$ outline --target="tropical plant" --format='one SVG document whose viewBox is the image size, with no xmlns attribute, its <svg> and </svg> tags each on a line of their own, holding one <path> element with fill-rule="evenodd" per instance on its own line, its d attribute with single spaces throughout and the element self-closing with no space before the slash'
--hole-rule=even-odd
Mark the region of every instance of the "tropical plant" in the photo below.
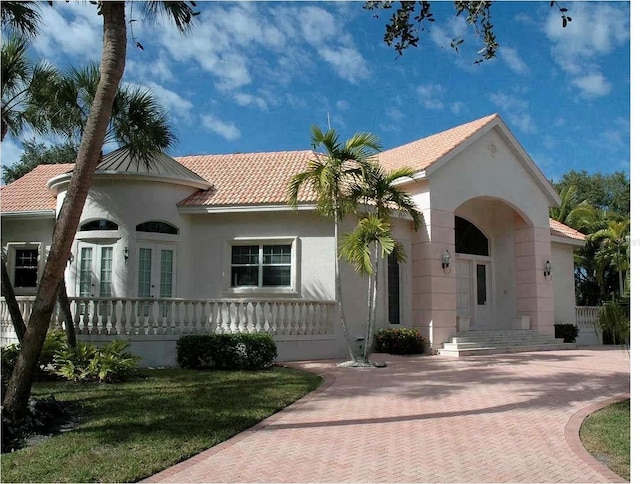
<svg viewBox="0 0 640 484">
<path fill-rule="evenodd" d="M 26 111 L 33 93 L 44 88 L 54 82 L 58 75 L 57 69 L 45 62 L 32 63 L 27 56 L 28 41 L 24 38 L 13 35 L 3 42 L 1 50 L 1 97 L 2 101 L 1 114 L 1 140 L 4 141 L 6 134 L 10 133 L 17 136 L 21 133 L 26 123 L 34 127 L 39 128 L 26 118 Z"/>
<path fill-rule="evenodd" d="M 106 131 L 110 121 L 111 113 L 126 62 L 127 29 L 125 17 L 125 2 L 98 2 L 98 13 L 103 19 L 103 41 L 99 80 L 79 147 L 76 163 L 56 224 L 50 249 L 37 290 L 34 304 L 23 342 L 23 349 L 18 358 L 3 401 L 3 409 L 6 415 L 13 420 L 18 420 L 25 414 L 33 380 L 35 363 L 41 350 L 67 260 L 95 169 L 99 161 Z M 144 2 L 144 12 L 147 17 L 163 13 L 173 20 L 179 31 L 184 32 L 192 25 L 191 21 L 198 13 L 193 10 L 194 2 Z M 149 159 L 158 147 L 150 146 L 139 154 L 143 159 Z"/>
<path fill-rule="evenodd" d="M 598 315 L 598 323 L 603 332 L 611 335 L 614 343 L 618 343 L 622 346 L 629 346 L 630 332 L 630 309 L 629 298 L 617 298 L 613 297 L 610 301 L 605 302 L 600 309 Z"/>
<path fill-rule="evenodd" d="M 130 343 L 125 340 L 113 340 L 100 348 L 90 343 L 78 343 L 76 349 L 68 346 L 57 351 L 53 359 L 53 363 L 56 374 L 68 380 L 78 382 L 88 382 L 95 381 L 107 383 L 112 383 L 124 380 L 131 376 L 136 368 L 140 358 L 126 351 Z"/>
<path fill-rule="evenodd" d="M 597 231 L 589 236 L 590 240 L 599 247 L 595 255 L 595 259 L 597 266 L 597 274 L 599 282 L 602 283 L 605 270 L 610 268 L 618 272 L 618 287 L 620 295 L 624 294 L 625 289 L 624 284 L 624 274 L 629 268 L 629 253 L 630 219 L 620 221 L 610 220 L 606 228 Z"/>
<path fill-rule="evenodd" d="M 339 223 L 347 213 L 353 212 L 355 208 L 347 192 L 353 181 L 359 174 L 363 165 L 370 161 L 372 157 L 381 150 L 380 142 L 374 134 L 360 132 L 343 142 L 339 142 L 339 135 L 335 129 L 328 129 L 325 133 L 315 124 L 311 129 L 311 139 L 313 150 L 319 149 L 323 151 L 308 161 L 306 170 L 296 175 L 291 179 L 288 187 L 289 203 L 294 208 L 298 207 L 299 198 L 302 188 L 308 186 L 316 196 L 316 209 L 321 215 L 333 217 L 334 227 L 335 278 L 336 296 L 343 334 L 346 341 L 351 360 L 355 362 L 356 358 L 345 317 L 344 311 L 339 263 L 338 230 Z"/>
<path fill-rule="evenodd" d="M 370 161 L 361 165 L 360 175 L 351 186 L 349 194 L 352 203 L 358 203 L 364 212 L 354 232 L 343 237 L 340 253 L 354 268 L 359 274 L 368 276 L 368 312 L 363 357 L 366 362 L 372 348 L 378 293 L 377 289 L 380 258 L 388 257 L 392 252 L 396 254 L 399 262 L 404 262 L 405 257 L 402 245 L 394 239 L 391 229 L 391 216 L 394 211 L 401 215 L 410 216 L 415 231 L 423 224 L 423 217 L 412 198 L 397 185 L 398 180 L 413 177 L 413 170 L 407 167 L 399 168 L 388 173 L 376 162 Z"/>
<path fill-rule="evenodd" d="M 37 35 L 41 21 L 41 17 L 39 11 L 39 2 L 31 1 L 0 1 L 1 20 L 3 32 L 7 31 L 9 33 L 29 37 L 33 37 Z"/>
</svg>

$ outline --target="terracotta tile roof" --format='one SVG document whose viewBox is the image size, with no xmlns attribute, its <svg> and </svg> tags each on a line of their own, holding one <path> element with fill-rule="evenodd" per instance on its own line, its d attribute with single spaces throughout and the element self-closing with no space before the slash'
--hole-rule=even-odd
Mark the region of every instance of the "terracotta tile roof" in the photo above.
<svg viewBox="0 0 640 484">
<path fill-rule="evenodd" d="M 380 153 L 379 158 L 380 164 L 389 171 L 405 166 L 413 168 L 417 171 L 425 169 L 453 150 L 499 116 L 496 113 L 476 120 L 406 144 Z"/>
<path fill-rule="evenodd" d="M 51 210 L 55 210 L 56 206 L 56 199 L 48 190 L 46 186 L 48 180 L 54 177 L 62 174 L 72 169 L 74 165 L 70 164 L 39 165 L 31 172 L 10 184 L 0 188 L 0 206 L 2 212 L 21 212 Z"/>
<path fill-rule="evenodd" d="M 566 238 L 577 240 L 586 240 L 586 236 L 580 232 L 560 222 L 550 218 L 550 228 L 551 236 Z"/>
<path fill-rule="evenodd" d="M 310 150 L 292 151 L 257 153 L 247 153 L 220 155 L 189 156 L 175 159 L 214 185 L 211 189 L 197 192 L 178 204 L 182 206 L 212 206 L 282 204 L 287 202 L 287 186 L 292 176 L 306 169 L 308 161 L 318 155 Z M 311 201 L 315 199 L 308 187 L 303 187 L 299 197 L 300 202 Z"/>
</svg>

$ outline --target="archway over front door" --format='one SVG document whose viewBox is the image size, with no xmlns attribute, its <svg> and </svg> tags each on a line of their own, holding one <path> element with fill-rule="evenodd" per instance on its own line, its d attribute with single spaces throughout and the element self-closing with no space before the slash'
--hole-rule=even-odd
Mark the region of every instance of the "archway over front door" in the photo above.
<svg viewBox="0 0 640 484">
<path fill-rule="evenodd" d="M 470 330 L 490 329 L 493 325 L 494 309 L 492 275 L 492 262 L 489 238 L 473 223 L 463 217 L 455 216 L 456 285 L 457 317 L 469 321 Z"/>
</svg>

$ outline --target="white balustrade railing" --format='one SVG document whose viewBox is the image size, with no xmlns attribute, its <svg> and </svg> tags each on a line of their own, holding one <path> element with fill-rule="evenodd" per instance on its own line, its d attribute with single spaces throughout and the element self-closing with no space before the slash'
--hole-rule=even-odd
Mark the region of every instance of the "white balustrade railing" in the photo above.
<svg viewBox="0 0 640 484">
<path fill-rule="evenodd" d="M 593 329 L 597 326 L 598 316 L 600 308 L 599 306 L 576 306 L 576 324 L 579 329 Z"/>
<path fill-rule="evenodd" d="M 104 335 L 174 335 L 215 333 L 219 334 L 245 332 L 255 333 L 262 332 L 274 335 L 318 335 L 333 334 L 335 303 L 331 301 L 317 301 L 290 299 L 268 300 L 244 300 L 228 299 L 212 300 L 180 299 L 71 297 L 70 300 L 74 326 L 77 334 Z M 10 316 L 4 298 L 0 298 L 0 320 L 3 332 L 13 332 Z M 26 323 L 31 312 L 34 297 L 16 297 Z M 51 328 L 62 328 L 61 318 L 57 305 L 51 320 Z"/>
</svg>

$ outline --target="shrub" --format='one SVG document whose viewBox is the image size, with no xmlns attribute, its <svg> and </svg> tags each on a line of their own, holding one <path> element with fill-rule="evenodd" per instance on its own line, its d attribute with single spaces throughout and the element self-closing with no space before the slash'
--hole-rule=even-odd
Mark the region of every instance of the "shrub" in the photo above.
<svg viewBox="0 0 640 484">
<path fill-rule="evenodd" d="M 267 334 L 222 334 L 218 335 L 189 335 L 181 337 L 177 343 L 177 356 L 178 364 L 184 368 L 201 369 L 205 368 L 226 369 L 236 369 L 259 370 L 270 368 L 274 363 L 277 356 L 277 348 L 272 336 Z"/>
<path fill-rule="evenodd" d="M 66 347 L 66 334 L 61 330 L 50 330 L 46 336 L 38 362 L 38 368 L 40 372 L 45 371 L 49 365 L 53 364 L 54 355 L 56 352 Z M 12 344 L 0 348 L 2 371 L 2 379 L 8 379 L 12 372 L 18 355 L 20 351 L 20 344 Z"/>
<path fill-rule="evenodd" d="M 579 332 L 577 325 L 571 324 L 558 323 L 554 325 L 556 338 L 563 338 L 564 343 L 575 343 Z"/>
<path fill-rule="evenodd" d="M 78 343 L 76 348 L 66 347 L 56 352 L 53 363 L 56 374 L 68 380 L 78 382 L 85 382 L 96 381 L 110 383 L 122 381 L 128 378 L 134 373 L 140 358 L 126 351 L 129 344 L 127 340 L 114 340 L 100 348 L 92 344 Z"/>
<path fill-rule="evenodd" d="M 385 353 L 405 355 L 412 354 L 420 354 L 424 353 L 426 341 L 424 337 L 419 333 L 417 329 L 403 328 L 387 328 L 378 330 L 375 334 L 375 345 L 376 351 Z"/>
</svg>

